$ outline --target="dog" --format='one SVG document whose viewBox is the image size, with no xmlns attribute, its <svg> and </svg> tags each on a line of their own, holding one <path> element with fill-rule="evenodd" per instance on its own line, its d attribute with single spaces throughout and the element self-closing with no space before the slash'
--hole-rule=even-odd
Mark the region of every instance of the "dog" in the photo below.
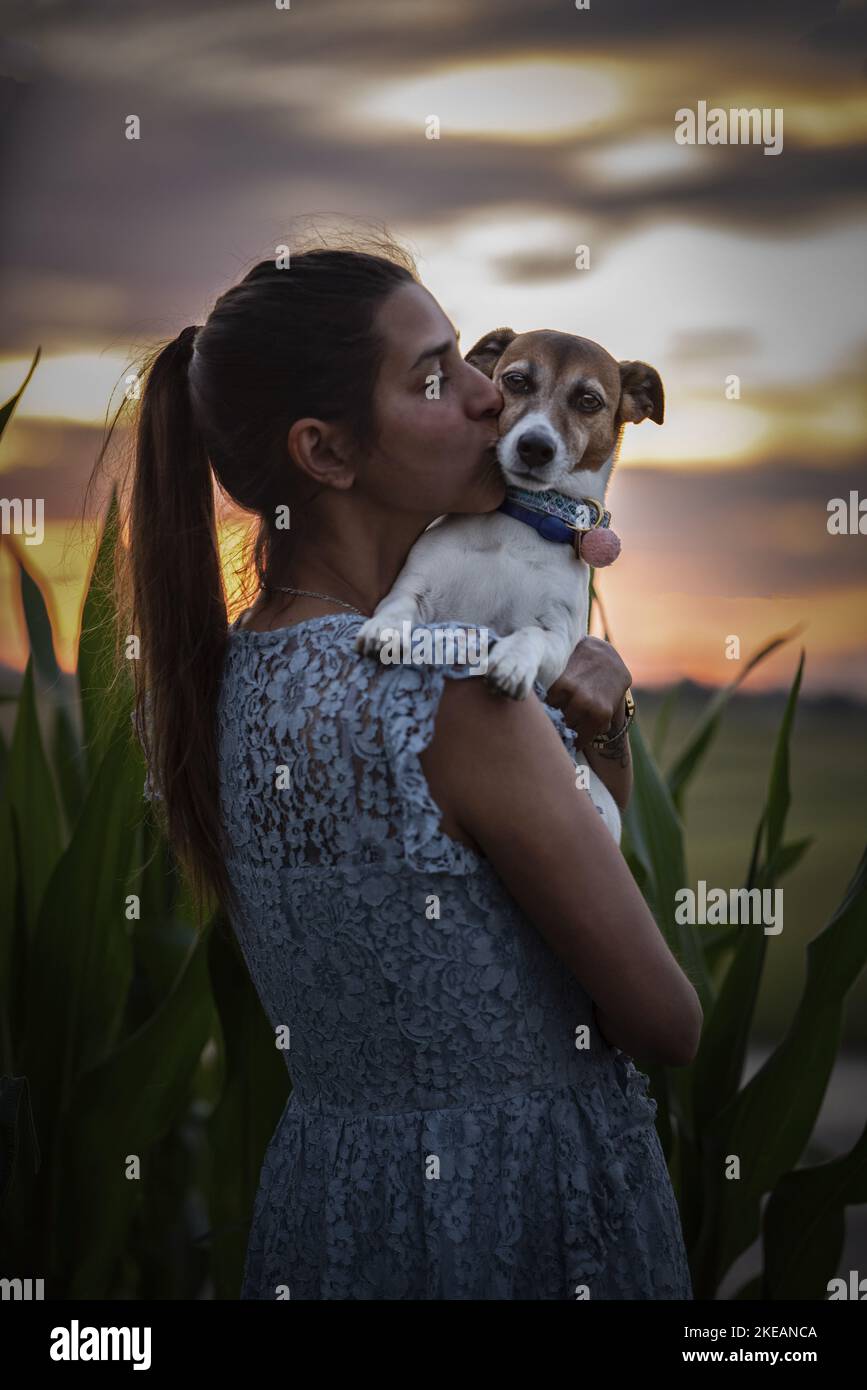
<svg viewBox="0 0 867 1390">
<path fill-rule="evenodd" d="M 596 342 L 563 332 L 539 330 L 519 334 L 510 328 L 499 328 L 481 337 L 464 358 L 496 382 L 504 398 L 496 456 L 508 490 L 504 502 L 492 513 L 440 517 L 416 540 L 394 585 L 356 635 L 357 651 L 374 656 L 404 622 L 430 624 L 456 618 L 500 633 L 483 673 L 490 684 L 509 698 L 526 699 L 538 681 L 546 692 L 562 673 L 575 646 L 588 632 L 589 565 L 608 564 L 620 549 L 603 502 L 626 424 L 650 419 L 661 426 L 664 416 L 664 389 L 658 371 L 642 361 L 618 361 Z M 588 766 L 585 784 L 618 844 L 621 830 L 619 811 L 608 790 Z"/>
</svg>

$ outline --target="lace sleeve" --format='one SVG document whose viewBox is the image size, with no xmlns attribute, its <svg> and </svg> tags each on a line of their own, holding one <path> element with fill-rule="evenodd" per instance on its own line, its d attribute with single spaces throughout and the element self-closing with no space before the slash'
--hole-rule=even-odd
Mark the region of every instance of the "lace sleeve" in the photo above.
<svg viewBox="0 0 867 1390">
<path fill-rule="evenodd" d="M 440 831 L 441 811 L 433 799 L 419 757 L 432 741 L 437 711 L 446 679 L 480 678 L 478 667 L 465 662 L 443 660 L 429 663 L 397 667 L 383 685 L 382 717 L 385 752 L 390 764 L 399 805 L 399 832 L 407 862 L 416 871 L 465 874 L 475 872 L 484 860 L 474 851 Z M 433 634 L 439 629 L 472 631 L 463 624 L 434 623 L 414 626 L 414 635 L 422 626 Z M 488 651 L 498 636 L 488 630 Z"/>
<path fill-rule="evenodd" d="M 384 738 L 387 755 L 392 766 L 402 821 L 400 832 L 407 862 L 418 871 L 464 874 L 474 872 L 483 861 L 475 851 L 448 836 L 439 829 L 441 812 L 432 798 L 419 757 L 432 741 L 437 710 L 446 679 L 482 678 L 471 665 L 444 661 L 438 664 L 401 666 L 386 683 L 383 704 Z M 544 687 L 537 680 L 534 689 L 573 763 L 579 755 L 576 734 L 566 723 L 562 712 L 546 704 Z M 434 623 L 426 626 L 433 630 L 448 626 L 454 631 L 456 624 Z M 488 651 L 500 636 L 489 629 Z"/>
</svg>

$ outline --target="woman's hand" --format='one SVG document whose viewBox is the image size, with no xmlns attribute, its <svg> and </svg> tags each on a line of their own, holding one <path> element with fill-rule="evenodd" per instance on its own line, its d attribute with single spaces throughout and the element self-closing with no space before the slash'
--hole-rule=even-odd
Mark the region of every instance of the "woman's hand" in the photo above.
<svg viewBox="0 0 867 1390">
<path fill-rule="evenodd" d="M 562 712 L 566 724 L 575 731 L 579 748 L 585 749 L 595 735 L 606 733 L 614 723 L 622 723 L 625 693 L 632 683 L 631 674 L 613 646 L 603 639 L 587 636 L 575 647 L 564 671 L 550 687 L 545 698 L 546 703 Z"/>
<path fill-rule="evenodd" d="M 546 692 L 546 703 L 562 711 L 565 723 L 575 731 L 579 746 L 588 764 L 608 789 L 622 813 L 626 811 L 632 793 L 633 777 L 624 696 L 631 683 L 631 674 L 612 645 L 602 639 L 587 636 L 576 646 L 563 673 Z M 593 748 L 591 740 L 597 733 L 614 734 L 620 727 L 624 730 L 622 738 L 614 739 L 603 749 Z"/>
</svg>

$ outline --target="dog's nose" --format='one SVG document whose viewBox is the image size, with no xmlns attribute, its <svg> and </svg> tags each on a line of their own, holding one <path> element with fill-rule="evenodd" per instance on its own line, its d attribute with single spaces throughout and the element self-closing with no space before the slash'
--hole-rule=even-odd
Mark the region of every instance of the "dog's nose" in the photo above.
<svg viewBox="0 0 867 1390">
<path fill-rule="evenodd" d="M 540 467 L 550 462 L 554 455 L 555 449 L 548 437 L 539 432 L 529 431 L 520 437 L 517 443 L 517 452 L 522 462 L 529 468 Z"/>
</svg>

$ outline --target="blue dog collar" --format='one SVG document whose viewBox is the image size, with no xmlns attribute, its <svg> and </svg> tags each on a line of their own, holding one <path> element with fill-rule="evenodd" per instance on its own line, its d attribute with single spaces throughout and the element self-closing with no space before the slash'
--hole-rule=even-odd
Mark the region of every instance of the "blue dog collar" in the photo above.
<svg viewBox="0 0 867 1390">
<path fill-rule="evenodd" d="M 506 498 L 499 506 L 499 510 L 531 526 L 546 540 L 576 545 L 582 533 L 598 528 L 605 529 L 610 527 L 611 515 L 594 498 L 573 499 L 552 489 L 536 492 L 508 484 Z"/>
</svg>

